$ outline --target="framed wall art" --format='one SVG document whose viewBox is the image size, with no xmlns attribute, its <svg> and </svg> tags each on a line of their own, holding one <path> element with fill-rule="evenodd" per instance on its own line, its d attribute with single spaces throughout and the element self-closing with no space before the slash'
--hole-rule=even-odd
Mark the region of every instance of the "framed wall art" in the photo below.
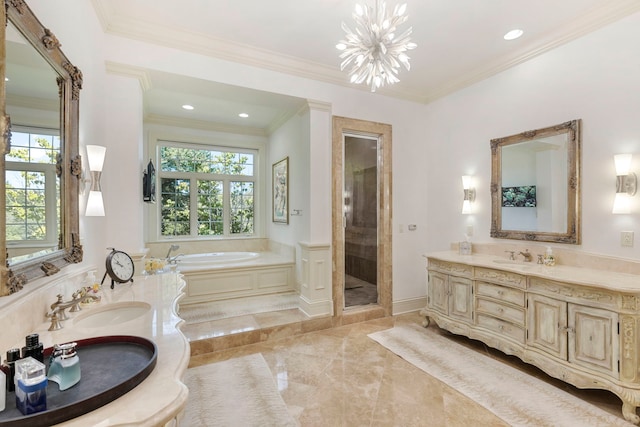
<svg viewBox="0 0 640 427">
<path fill-rule="evenodd" d="M 289 176 L 288 157 L 287 157 L 273 164 L 272 169 L 272 192 L 273 196 L 272 211 L 272 222 L 279 223 L 289 224 L 289 206 L 288 202 L 289 192 Z"/>
</svg>

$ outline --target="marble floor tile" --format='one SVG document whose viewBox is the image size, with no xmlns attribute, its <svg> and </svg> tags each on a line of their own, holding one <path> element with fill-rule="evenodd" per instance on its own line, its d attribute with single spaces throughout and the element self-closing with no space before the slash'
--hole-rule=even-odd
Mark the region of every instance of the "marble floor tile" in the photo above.
<svg viewBox="0 0 640 427">
<path fill-rule="evenodd" d="M 194 341 L 218 337 L 256 330 L 260 329 L 260 326 L 252 315 L 232 317 L 213 321 L 190 324 L 181 328 L 183 333 L 189 341 Z"/>
<path fill-rule="evenodd" d="M 265 341 L 234 348 L 192 356 L 190 367 L 255 353 L 262 353 L 272 372 L 275 383 L 292 416 L 303 426 L 316 426 L 415 426 L 444 427 L 473 426 L 507 427 L 506 423 L 478 404 L 394 354 L 367 337 L 370 333 L 390 328 L 397 324 L 420 324 L 423 319 L 416 313 L 368 321 Z M 620 400 L 611 393 L 594 390 L 579 390 L 561 382 L 547 377 L 547 381 L 571 392 L 620 417 Z M 533 374 L 545 377 L 540 371 L 475 341 L 459 337 L 450 336 L 483 354 L 487 354 Z"/>
</svg>

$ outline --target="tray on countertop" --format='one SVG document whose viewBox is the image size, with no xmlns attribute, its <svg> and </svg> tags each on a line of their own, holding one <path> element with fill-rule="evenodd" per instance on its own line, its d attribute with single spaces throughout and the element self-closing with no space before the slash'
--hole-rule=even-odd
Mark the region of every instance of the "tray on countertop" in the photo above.
<svg viewBox="0 0 640 427">
<path fill-rule="evenodd" d="M 30 427 L 49 426 L 70 420 L 99 408 L 123 395 L 141 383 L 154 370 L 157 359 L 157 347 L 153 342 L 145 338 L 135 336 L 117 335 L 77 340 L 77 353 L 80 360 L 81 378 L 77 384 L 61 393 L 57 383 L 49 381 L 47 388 L 47 410 L 24 416 L 15 406 L 15 392 L 6 392 L 6 408 L 0 415 L 0 426 L 26 426 Z M 48 371 L 48 359 L 53 349 L 45 348 L 45 363 Z"/>
</svg>

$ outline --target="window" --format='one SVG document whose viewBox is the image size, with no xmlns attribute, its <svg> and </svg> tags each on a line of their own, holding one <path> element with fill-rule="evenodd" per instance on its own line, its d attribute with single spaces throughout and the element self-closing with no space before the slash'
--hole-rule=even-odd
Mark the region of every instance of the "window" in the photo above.
<svg viewBox="0 0 640 427">
<path fill-rule="evenodd" d="M 196 147 L 176 142 L 160 141 L 158 144 L 160 203 L 159 236 L 164 237 L 174 236 L 191 237 L 216 236 L 220 237 L 253 235 L 255 231 L 255 212 L 254 195 L 257 189 L 255 171 L 257 156 L 257 150 L 215 147 Z"/>
<path fill-rule="evenodd" d="M 5 178 L 6 194 L 6 233 L 7 243 L 13 247 L 46 246 L 56 243 L 60 230 L 60 225 L 57 220 L 60 211 L 59 182 L 56 171 L 56 167 L 60 151 L 60 140 L 57 130 L 13 127 L 11 138 L 11 151 L 6 157 L 6 174 Z"/>
</svg>

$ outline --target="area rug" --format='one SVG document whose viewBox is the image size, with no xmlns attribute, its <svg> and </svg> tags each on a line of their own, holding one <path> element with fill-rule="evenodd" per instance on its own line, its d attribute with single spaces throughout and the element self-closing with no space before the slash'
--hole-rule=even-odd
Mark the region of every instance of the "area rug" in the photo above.
<svg viewBox="0 0 640 427">
<path fill-rule="evenodd" d="M 279 393 L 273 376 L 261 353 L 241 357 L 188 369 L 185 376 L 185 383 L 189 390 L 189 397 L 181 425 L 192 427 L 215 427 L 290 426 L 298 425 L 288 411 L 285 403 Z"/>
<path fill-rule="evenodd" d="M 370 334 L 369 337 L 428 374 L 436 378 L 481 405 L 512 426 L 586 427 L 591 426 L 631 426 L 632 424 L 551 385 L 501 362 L 476 352 L 442 336 L 431 327 L 426 329 L 416 325 L 402 325 L 391 329 Z"/>
</svg>

